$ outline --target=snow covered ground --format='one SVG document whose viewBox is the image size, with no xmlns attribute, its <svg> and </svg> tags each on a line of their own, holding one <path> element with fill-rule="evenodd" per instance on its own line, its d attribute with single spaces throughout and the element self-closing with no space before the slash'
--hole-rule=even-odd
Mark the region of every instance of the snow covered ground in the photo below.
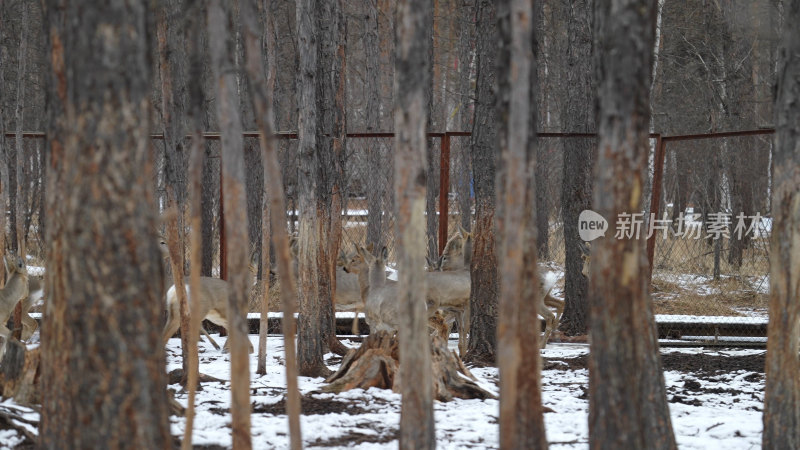
<svg viewBox="0 0 800 450">
<path fill-rule="evenodd" d="M 692 348 L 662 349 L 672 421 L 679 447 L 683 449 L 705 449 L 710 448 L 743 449 L 759 447 L 761 442 L 763 390 L 763 350 L 731 350 Z M 301 378 L 299 384 L 304 397 L 301 424 L 305 447 L 373 449 L 396 448 L 401 396 L 386 390 L 355 390 L 338 395 L 315 393 L 324 383 L 322 379 Z M 550 344 L 544 352 L 543 403 L 554 411 L 545 414 L 548 441 L 553 449 L 588 449 L 588 373 L 586 368 L 587 346 L 582 344 Z M 261 449 L 288 448 L 287 423 L 283 402 L 285 381 L 283 343 L 281 337 L 269 337 L 268 342 L 268 374 L 255 377 L 256 357 L 251 357 L 252 432 L 254 447 Z M 496 448 L 498 444 L 498 400 L 455 400 L 448 403 L 435 403 L 437 446 L 443 449 Z M 229 384 L 225 383 L 205 383 L 198 396 L 193 444 L 200 447 L 230 447 Z M 229 380 L 229 358 L 201 342 L 201 372 L 225 380 Z M 482 387 L 497 393 L 498 374 L 496 369 L 472 369 Z M 168 371 L 180 367 L 179 339 L 171 339 L 167 351 Z M 24 439 L 16 431 L 0 429 L 0 448 L 12 448 Z M 171 421 L 172 434 L 182 436 L 185 419 L 172 416 Z M 186 406 L 186 397 L 178 385 L 172 385 L 178 402 Z M 327 354 L 326 361 L 333 371 L 341 358 Z M 7 401 L 0 404 L 0 408 L 14 405 Z M 257 336 L 250 337 L 257 348 Z M 357 346 L 354 342 L 345 341 L 346 345 Z M 26 417 L 37 415 L 31 411 Z"/>
<path fill-rule="evenodd" d="M 761 442 L 763 389 L 763 364 L 759 372 L 747 367 L 737 370 L 710 371 L 708 360 L 730 362 L 735 370 L 737 358 L 763 358 L 761 350 L 742 350 L 664 349 L 665 361 L 668 392 L 673 425 L 680 448 L 691 449 L 723 448 L 730 449 L 759 447 Z M 300 390 L 309 402 L 303 409 L 309 412 L 301 418 L 304 446 L 368 449 L 396 448 L 401 398 L 399 394 L 377 389 L 351 391 L 340 395 L 312 393 L 324 384 L 321 379 L 300 378 Z M 544 416 L 551 448 L 588 449 L 588 410 L 586 357 L 589 347 L 578 344 L 551 344 L 544 352 L 543 391 L 544 405 L 555 411 Z M 494 400 L 457 400 L 435 405 L 437 446 L 446 449 L 475 448 L 496 448 L 498 444 L 498 402 Z M 252 400 L 254 407 L 252 426 L 253 441 L 256 448 L 288 448 L 286 416 L 282 412 L 283 387 L 285 383 L 283 344 L 279 337 L 270 337 L 268 345 L 268 374 L 252 377 Z M 198 397 L 197 415 L 194 441 L 195 445 L 230 445 L 228 406 L 229 392 L 227 384 L 207 383 Z M 228 358 L 207 345 L 201 357 L 202 373 L 228 380 Z M 496 393 L 498 377 L 497 369 L 472 369 L 482 387 Z M 169 343 L 168 370 L 180 367 L 178 338 Z M 683 365 L 684 359 L 702 369 L 698 373 L 670 369 L 670 365 Z M 184 418 L 172 417 L 172 434 L 182 435 Z M 335 369 L 339 358 L 328 354 L 329 368 Z M 185 405 L 186 395 L 180 392 L 176 399 Z M 255 356 L 251 360 L 251 372 L 255 372 Z M 258 338 L 251 336 L 254 346 Z"/>
</svg>

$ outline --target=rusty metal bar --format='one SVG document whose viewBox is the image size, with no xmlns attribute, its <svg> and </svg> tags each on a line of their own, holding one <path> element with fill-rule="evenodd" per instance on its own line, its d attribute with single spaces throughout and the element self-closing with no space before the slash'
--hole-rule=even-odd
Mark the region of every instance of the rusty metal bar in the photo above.
<svg viewBox="0 0 800 450">
<path fill-rule="evenodd" d="M 656 149 L 654 157 L 654 171 L 652 183 L 651 203 L 650 207 L 651 217 L 649 223 L 652 228 L 652 220 L 658 219 L 662 187 L 661 189 L 663 174 L 666 142 L 660 135 L 656 137 Z M 654 253 L 656 233 L 648 237 L 646 249 L 649 265 L 650 277 L 651 281 L 654 265 Z"/>
<path fill-rule="evenodd" d="M 662 140 L 669 142 L 673 141 L 694 140 L 731 137 L 751 136 L 773 134 L 775 132 L 774 128 L 763 128 L 765 129 L 736 131 L 720 132 L 710 133 L 663 136 Z"/>
<path fill-rule="evenodd" d="M 450 169 L 450 135 L 446 133 L 441 137 L 440 154 L 440 175 L 439 198 L 439 209 L 438 254 L 442 255 L 448 236 L 449 203 Z"/>
<path fill-rule="evenodd" d="M 662 140 L 667 141 L 692 140 L 718 138 L 774 134 L 774 128 L 765 128 L 763 129 L 709 133 L 661 136 Z M 548 138 L 588 138 L 597 137 L 596 133 L 537 132 L 537 137 Z M 347 133 L 347 137 L 363 138 L 372 137 L 379 137 L 390 138 L 394 136 L 394 132 L 387 132 L 365 133 L 357 132 L 355 133 Z M 472 133 L 465 131 L 450 131 L 446 132 L 434 132 L 428 133 L 428 137 L 459 136 L 468 136 Z M 274 137 L 280 139 L 298 139 L 297 132 L 288 131 L 274 133 Z M 24 131 L 21 135 L 25 138 L 45 138 L 47 133 L 40 131 Z M 205 132 L 203 135 L 206 140 L 218 140 L 222 137 L 220 132 Z M 257 138 L 261 135 L 259 131 L 243 131 L 243 137 Z M 151 134 L 151 139 L 159 140 L 164 139 L 163 133 Z M 6 132 L 5 137 L 14 138 L 17 134 L 13 132 Z M 660 134 L 651 132 L 650 138 L 657 139 Z M 185 137 L 191 138 L 191 134 Z"/>
</svg>

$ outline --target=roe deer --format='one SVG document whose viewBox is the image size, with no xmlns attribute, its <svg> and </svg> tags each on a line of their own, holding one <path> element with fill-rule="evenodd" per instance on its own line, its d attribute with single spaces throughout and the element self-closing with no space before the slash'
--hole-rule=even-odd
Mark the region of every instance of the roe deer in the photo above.
<svg viewBox="0 0 800 450">
<path fill-rule="evenodd" d="M 29 314 L 30 310 L 39 300 L 43 298 L 43 280 L 36 277 L 28 276 L 28 294 L 22 301 L 22 315 L 21 315 L 23 330 L 22 328 L 21 339 L 26 342 L 34 333 L 38 327 L 38 322 Z"/>
<path fill-rule="evenodd" d="M 4 256 L 5 265 L 10 275 L 5 285 L 0 291 L 0 335 L 3 339 L 2 347 L 0 347 L 0 356 L 4 353 L 6 344 L 10 336 L 11 332 L 6 325 L 17 303 L 28 296 L 28 272 L 23 258 L 9 253 Z M 26 316 L 32 320 L 27 314 L 23 314 L 23 318 Z"/>
<path fill-rule="evenodd" d="M 228 308 L 229 286 L 227 281 L 211 277 L 200 277 L 200 291 L 198 297 L 200 307 L 197 312 L 202 320 L 208 320 L 215 324 L 228 329 Z M 167 309 L 167 321 L 163 333 L 163 341 L 165 345 L 180 327 L 180 308 L 175 285 L 168 289 L 166 297 Z M 188 303 L 191 308 L 192 300 L 188 282 L 185 284 L 188 297 Z M 250 270 L 254 278 L 256 269 L 251 262 Z M 254 353 L 252 343 L 248 340 L 249 352 Z M 223 347 L 223 352 L 228 352 L 228 341 Z M 206 332 L 201 325 L 201 332 Z"/>
<path fill-rule="evenodd" d="M 336 288 L 333 294 L 335 311 L 354 312 L 354 317 L 351 330 L 352 334 L 358 334 L 358 313 L 364 310 L 367 294 L 368 284 L 368 269 L 363 259 L 357 252 L 353 255 L 347 255 L 343 252 L 339 253 L 335 274 L 336 280 Z M 298 266 L 297 251 L 297 238 L 291 238 L 291 255 L 296 275 Z M 276 273 L 273 268 L 272 274 Z"/>
<path fill-rule="evenodd" d="M 439 262 L 440 270 L 448 270 L 454 273 L 466 273 L 466 278 L 469 282 L 469 271 L 471 260 L 471 235 L 459 226 L 457 232 L 448 240 Z M 541 299 L 537 307 L 537 313 L 545 319 L 546 326 L 542 345 L 543 349 L 553 331 L 557 328 L 565 306 L 565 301 L 549 295 L 554 283 L 547 283 L 540 269 L 537 273 Z M 459 348 L 462 352 L 466 350 L 466 336 L 469 330 L 469 284 L 465 290 L 462 286 L 461 296 L 466 294 L 466 299 L 457 297 L 455 289 L 452 290 L 454 297 L 441 303 L 439 307 L 454 316 L 456 320 L 467 324 L 462 327 L 459 322 Z M 550 308 L 556 308 L 556 313 L 551 312 Z M 431 276 L 436 277 L 436 272 L 432 272 Z M 429 291 L 431 288 L 431 281 L 429 281 Z M 463 327 L 464 333 L 460 332 Z M 459 303 L 463 301 L 463 306 Z"/>
<path fill-rule="evenodd" d="M 368 251 L 361 246 L 358 251 L 362 258 L 367 262 L 368 270 L 368 293 L 365 308 L 365 319 L 370 328 L 370 334 L 380 331 L 395 332 L 400 328 L 400 318 L 399 305 L 397 300 L 398 292 L 397 283 L 391 280 L 387 280 L 385 270 L 385 262 L 388 256 L 388 250 L 384 246 L 379 256 L 375 257 Z"/>
<path fill-rule="evenodd" d="M 471 284 L 470 268 L 471 252 L 471 236 L 459 225 L 455 234 L 448 240 L 440 257 L 436 263 L 432 265 L 433 271 L 426 273 L 427 284 L 426 289 L 426 296 L 430 304 L 443 312 L 448 334 L 454 321 L 457 325 L 459 334 L 458 352 L 463 356 L 466 352 L 470 315 L 469 301 Z"/>
<path fill-rule="evenodd" d="M 364 310 L 367 298 L 369 286 L 369 267 L 366 261 L 359 251 L 354 252 L 356 253 L 348 256 L 341 252 L 338 263 L 340 267 L 337 267 L 336 276 L 335 309 L 338 311 L 354 311 L 354 316 L 352 326 L 352 334 L 359 334 L 358 321 L 358 316 L 359 312 Z"/>
</svg>

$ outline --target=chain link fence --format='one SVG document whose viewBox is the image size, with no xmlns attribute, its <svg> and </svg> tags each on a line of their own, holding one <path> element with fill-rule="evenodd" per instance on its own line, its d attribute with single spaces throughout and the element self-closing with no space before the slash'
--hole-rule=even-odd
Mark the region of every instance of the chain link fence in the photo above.
<svg viewBox="0 0 800 450">
<path fill-rule="evenodd" d="M 668 337 L 725 343 L 725 336 L 749 337 L 766 335 L 769 283 L 769 237 L 772 225 L 769 211 L 770 147 L 772 140 L 770 135 L 747 135 L 709 139 L 678 140 L 666 142 L 660 211 L 650 227 L 654 232 L 655 247 L 652 278 L 652 298 L 663 337 Z"/>
<path fill-rule="evenodd" d="M 766 331 L 769 284 L 769 241 L 771 222 L 769 197 L 771 129 L 754 132 L 726 133 L 722 136 L 704 135 L 663 137 L 664 157 L 663 177 L 653 190 L 660 193 L 659 213 L 652 222 L 655 236 L 652 281 L 652 300 L 662 338 L 725 343 L 725 336 L 754 337 L 763 340 Z M 393 138 L 391 134 L 362 135 L 348 137 L 345 158 L 343 195 L 347 199 L 343 213 L 343 231 L 341 248 L 347 251 L 369 243 L 388 247 L 390 264 L 395 260 L 394 225 Z M 561 201 L 563 170 L 563 138 L 541 138 L 539 143 L 537 175 L 540 179 L 537 213 L 547 217 L 546 245 L 540 245 L 540 262 L 559 277 L 555 292 L 558 296 L 563 286 L 564 242 Z M 474 213 L 469 150 L 470 137 L 464 133 L 451 135 L 449 140 L 448 237 L 459 225 L 470 230 Z M 36 187 L 33 192 L 24 192 L 30 253 L 39 254 L 42 243 L 37 233 L 41 193 L 35 181 L 41 177 L 43 133 L 34 134 L 25 143 L 25 184 Z M 297 139 L 283 135 L 277 142 L 283 172 L 289 225 L 292 232 L 296 231 L 297 191 Z M 439 183 L 442 135 L 433 135 L 429 141 L 434 163 L 429 174 Z M 219 142 L 208 139 L 209 157 L 219 158 Z M 646 195 L 648 204 L 641 207 L 646 218 L 650 211 L 650 197 Z M 219 248 L 218 232 L 214 232 L 213 247 Z M 5 141 L 13 149 L 13 137 L 7 136 Z M 437 232 L 435 228 L 427 234 L 436 240 Z M 438 195 L 433 211 L 439 216 Z M 645 218 L 644 231 L 652 224 Z"/>
</svg>

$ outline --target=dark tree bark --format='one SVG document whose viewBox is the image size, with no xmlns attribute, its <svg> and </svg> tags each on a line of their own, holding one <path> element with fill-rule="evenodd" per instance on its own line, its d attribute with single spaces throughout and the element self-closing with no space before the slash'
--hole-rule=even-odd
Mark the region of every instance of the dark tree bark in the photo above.
<svg viewBox="0 0 800 450">
<path fill-rule="evenodd" d="M 328 181 L 318 179 L 319 158 L 322 152 L 318 151 L 319 118 L 317 107 L 318 48 L 319 42 L 318 15 L 322 11 L 313 0 L 298 0 L 296 4 L 299 65 L 297 85 L 298 89 L 299 120 L 298 133 L 298 204 L 299 222 L 298 257 L 298 292 L 299 304 L 298 327 L 298 362 L 300 376 L 326 376 L 330 374 L 323 360 L 326 345 L 323 332 L 324 300 L 319 293 L 326 291 L 330 302 L 330 275 L 326 265 L 327 241 L 320 240 L 323 235 L 322 228 L 327 226 L 318 195 L 318 184 Z"/>
<path fill-rule="evenodd" d="M 427 0 L 403 0 L 398 3 L 398 17 L 396 30 L 395 83 L 395 170 L 396 226 L 395 245 L 399 272 L 397 301 L 401 303 L 400 356 L 400 370 L 402 402 L 399 445 L 400 449 L 426 449 L 435 447 L 433 404 L 432 366 L 425 300 L 425 281 L 422 263 L 425 257 L 425 225 L 426 155 L 429 150 L 427 140 L 428 109 L 429 105 L 426 91 L 431 83 L 430 36 L 432 15 L 431 2 Z"/>
<path fill-rule="evenodd" d="M 5 210 L 8 204 L 8 193 L 9 189 L 8 174 L 8 150 L 6 137 L 5 118 L 5 94 L 6 90 L 4 70 L 0 70 L 0 206 Z M 5 255 L 6 245 L 6 214 L 0 214 L 0 249 Z M 5 40 L 5 27 L 0 27 L 0 68 L 6 67 L 6 57 L 2 47 Z M 0 23 L 4 23 L 5 17 L 3 5 L 0 5 Z M 0 279 L 6 281 L 3 275 Z"/>
<path fill-rule="evenodd" d="M 588 282 L 581 272 L 583 264 L 580 247 L 581 242 L 578 230 L 578 217 L 582 210 L 591 208 L 592 186 L 592 171 L 596 157 L 596 148 L 591 139 L 569 138 L 564 140 L 561 199 L 565 249 L 565 309 L 560 328 L 568 335 L 581 335 L 587 333 L 588 317 L 587 290 Z M 594 102 L 596 93 L 592 68 L 592 52 L 593 0 L 573 0 L 570 4 L 568 21 L 567 76 L 566 104 L 562 114 L 562 124 L 566 132 L 593 132 L 596 126 L 594 110 L 588 106 Z"/>
<path fill-rule="evenodd" d="M 529 324 L 539 322 L 535 305 L 542 301 L 538 282 L 537 267 L 535 183 L 533 179 L 537 143 L 535 131 L 530 129 L 536 115 L 536 102 L 530 102 L 536 76 L 536 63 L 533 52 L 533 7 L 528 0 L 505 0 L 498 3 L 497 9 L 500 49 L 497 63 L 499 132 L 502 159 L 497 179 L 497 191 L 501 200 L 496 223 L 500 240 L 500 279 L 498 345 L 505 350 L 498 353 L 497 361 L 500 371 L 500 448 L 538 449 L 547 448 L 541 393 L 541 369 L 538 354 L 539 329 Z"/>
<path fill-rule="evenodd" d="M 246 68 L 252 90 L 252 98 L 260 133 L 260 142 L 265 169 L 264 178 L 267 185 L 267 193 L 270 211 L 286 211 L 284 198 L 283 182 L 273 137 L 272 91 L 274 78 L 266 77 L 261 70 L 260 52 L 257 43 L 257 25 L 255 21 L 255 9 L 250 0 L 246 0 L 241 3 L 242 21 L 244 25 L 247 64 Z M 286 359 L 287 389 L 287 414 L 289 418 L 290 445 L 293 450 L 299 450 L 302 446 L 299 417 L 300 413 L 300 400 L 297 378 L 298 371 L 294 340 L 295 332 L 295 323 L 294 318 L 296 293 L 295 278 L 290 260 L 288 235 L 286 231 L 285 218 L 283 213 L 270 214 L 270 226 L 273 234 L 281 288 L 281 300 L 283 311 L 283 328 Z M 265 4 L 261 12 L 265 14 L 265 22 L 275 24 L 269 14 L 269 4 Z M 269 75 L 276 75 L 270 68 L 274 62 L 273 58 L 267 65 Z M 276 48 L 268 42 L 271 38 L 267 38 L 267 52 Z"/>
<path fill-rule="evenodd" d="M 633 448 L 676 449 L 676 444 L 672 430 L 657 339 L 657 331 L 648 292 L 649 270 L 643 239 L 614 239 L 610 235 L 594 242 L 590 277 L 592 288 L 589 292 L 591 343 L 589 362 L 590 377 L 589 388 L 590 409 L 589 414 L 590 445 L 594 448 Z M 596 63 L 598 78 L 598 156 L 594 197 L 595 210 L 610 221 L 640 203 L 646 174 L 649 149 L 649 94 L 656 13 L 655 2 L 628 0 L 614 3 L 597 2 L 595 12 Z"/>
<path fill-rule="evenodd" d="M 777 93 L 775 104 L 775 143 L 772 160 L 773 187 L 772 192 L 772 207 L 773 219 L 770 254 L 770 298 L 769 309 L 770 319 L 767 344 L 763 445 L 764 449 L 790 449 L 800 447 L 800 363 L 798 359 L 798 335 L 800 331 L 800 278 L 800 262 L 797 257 L 800 252 L 800 163 L 800 110 L 796 107 L 800 99 L 800 29 L 795 25 L 800 19 L 800 4 L 796 2 L 785 2 L 783 34 L 779 50 Z"/>
<path fill-rule="evenodd" d="M 203 161 L 202 176 L 203 181 L 201 194 L 202 210 L 202 239 L 201 276 L 212 276 L 212 270 L 214 266 L 214 255 L 216 251 L 214 244 L 215 231 L 218 227 L 217 219 L 219 186 L 218 169 L 218 164 L 214 164 L 217 159 L 218 155 L 215 155 L 210 146 L 206 145 L 204 147 L 205 157 Z"/>
<path fill-rule="evenodd" d="M 316 83 L 316 97 L 318 120 L 317 132 L 316 185 L 316 204 L 319 221 L 316 225 L 317 239 L 319 245 L 318 268 L 320 275 L 318 286 L 321 336 L 327 349 L 343 356 L 348 351 L 336 337 L 333 298 L 335 290 L 335 275 L 336 263 L 342 231 L 341 211 L 345 208 L 346 199 L 344 166 L 345 162 L 346 132 L 345 94 L 346 80 L 345 50 L 346 26 L 341 0 L 319 2 L 316 7 L 317 13 L 317 30 L 324 39 L 318 40 L 318 59 Z"/>
<path fill-rule="evenodd" d="M 497 49 L 496 11 L 494 1 L 480 0 L 477 5 L 477 90 L 475 114 L 470 144 L 474 180 L 476 225 L 473 234 L 473 249 L 471 271 L 471 290 L 470 299 L 471 317 L 469 343 L 465 361 L 480 365 L 493 365 L 496 359 L 497 301 L 498 287 L 494 229 L 495 203 L 495 170 L 498 146 L 497 140 L 498 136 L 495 106 L 495 61 Z"/>
<path fill-rule="evenodd" d="M 15 137 L 15 165 L 10 176 L 15 179 L 13 196 L 15 201 L 11 206 L 14 211 L 15 220 L 13 224 L 16 237 L 16 252 L 25 258 L 26 253 L 24 224 L 27 222 L 26 213 L 31 214 L 26 204 L 25 196 L 27 189 L 23 193 L 24 177 L 24 170 L 26 159 L 24 152 L 24 141 L 22 137 L 24 125 L 25 91 L 25 80 L 27 76 L 27 43 L 29 39 L 27 35 L 28 23 L 28 5 L 24 2 L 21 6 L 22 14 L 18 62 L 17 87 L 17 95 L 15 117 L 16 124 Z M 15 334 L 17 338 L 21 330 L 21 325 L 18 319 L 19 314 L 15 312 Z"/>
<path fill-rule="evenodd" d="M 105 2 L 78 6 L 49 1 L 45 3 L 50 69 L 47 98 L 49 162 L 53 167 L 48 180 L 48 268 L 46 280 L 49 295 L 42 332 L 42 370 L 43 398 L 39 445 L 45 448 L 171 448 L 167 403 L 164 355 L 159 326 L 164 295 L 160 252 L 155 235 L 157 216 L 152 185 L 153 174 L 149 130 L 151 63 L 150 59 L 148 10 L 145 2 Z"/>
<path fill-rule="evenodd" d="M 157 30 L 162 107 L 162 124 L 165 161 L 165 182 L 167 190 L 167 206 L 175 211 L 177 242 L 169 244 L 170 266 L 180 305 L 180 319 L 182 330 L 189 330 L 189 317 L 184 284 L 185 237 L 184 214 L 186 202 L 186 175 L 187 171 L 183 121 L 185 112 L 186 54 L 183 42 L 183 31 L 180 27 L 182 12 L 182 2 L 178 0 L 170 0 L 159 5 Z M 188 374 L 188 333 L 181 333 L 182 358 L 184 374 Z"/>
<path fill-rule="evenodd" d="M 459 54 L 458 58 L 459 78 L 459 100 L 460 130 L 469 130 L 472 126 L 472 107 L 474 92 L 471 86 L 473 79 L 472 62 L 476 53 L 473 45 L 475 37 L 475 10 L 472 4 L 466 3 L 459 6 Z M 471 172 L 470 159 L 470 147 L 467 140 L 462 138 L 454 161 L 452 178 L 455 182 L 462 228 L 471 232 L 472 224 Z"/>
<path fill-rule="evenodd" d="M 221 132 L 222 193 L 224 202 L 225 230 L 229 291 L 228 309 L 231 373 L 231 401 L 233 449 L 248 449 L 252 447 L 250 431 L 249 362 L 248 324 L 246 319 L 249 287 L 248 255 L 249 251 L 246 212 L 244 155 L 242 128 L 236 80 L 237 67 L 234 58 L 235 46 L 232 26 L 236 17 L 231 3 L 218 0 L 212 0 L 208 6 L 208 23 L 210 50 L 215 81 L 217 114 Z"/>
<path fill-rule="evenodd" d="M 380 132 L 380 70 L 378 20 L 378 9 L 377 0 L 364 0 L 366 13 L 364 27 L 365 74 L 366 92 L 366 104 L 365 111 L 367 132 Z M 370 186 L 366 193 L 368 210 L 366 246 L 372 244 L 374 254 L 378 255 L 384 244 L 383 231 L 383 212 L 384 184 L 379 182 Z M 374 144 L 368 151 L 367 158 L 368 170 L 370 174 L 377 174 L 383 172 L 380 146 Z"/>
</svg>

